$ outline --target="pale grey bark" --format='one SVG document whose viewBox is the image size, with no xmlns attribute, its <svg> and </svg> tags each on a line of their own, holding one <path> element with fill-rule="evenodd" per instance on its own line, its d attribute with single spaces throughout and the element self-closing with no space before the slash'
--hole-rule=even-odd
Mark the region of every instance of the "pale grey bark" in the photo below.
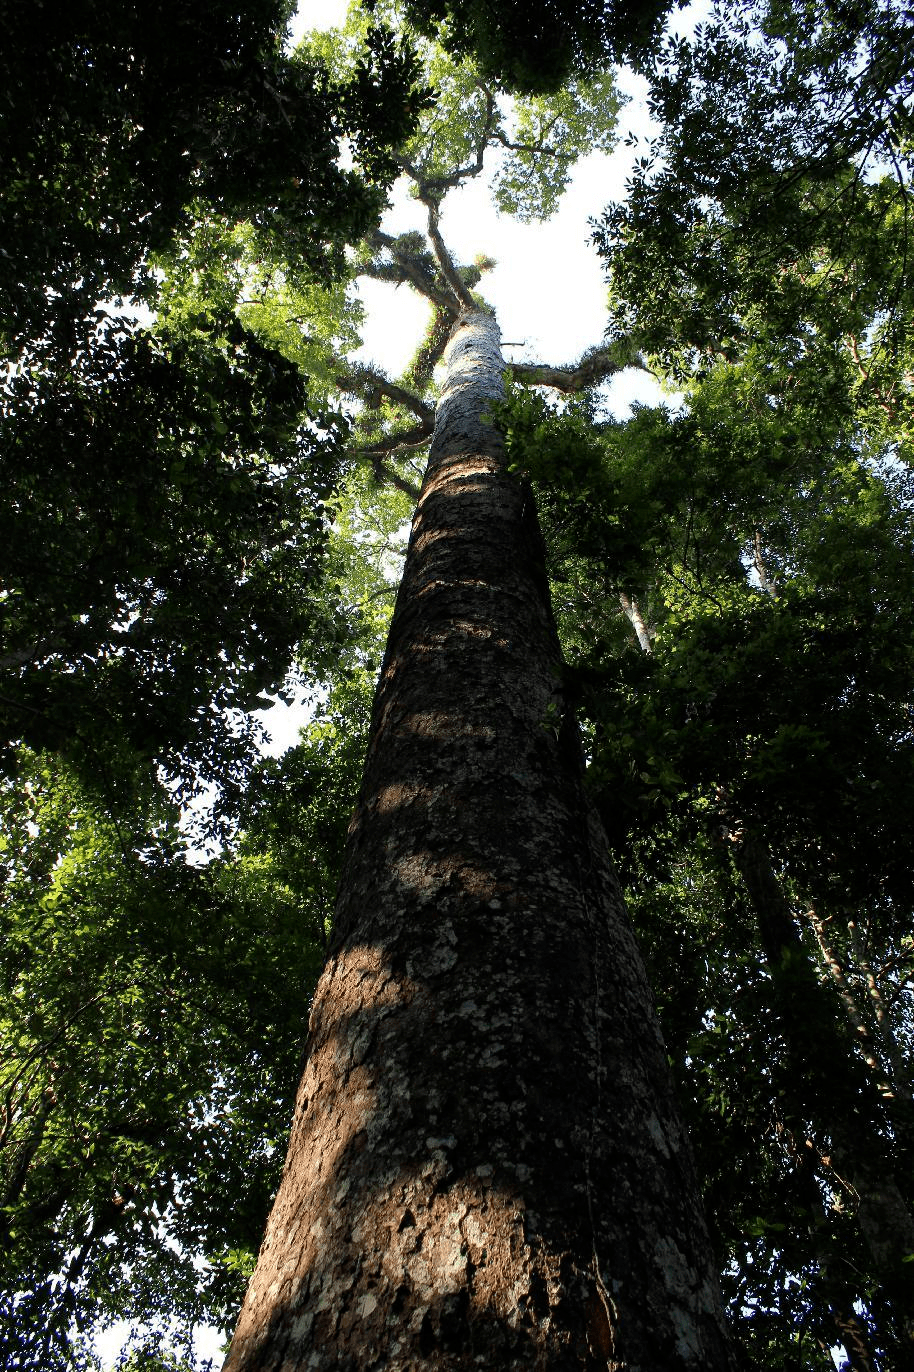
<svg viewBox="0 0 914 1372">
<path fill-rule="evenodd" d="M 427 232 L 434 249 L 441 272 L 463 310 L 474 312 L 477 308 L 471 292 L 461 278 L 454 265 L 440 232 L 438 205 L 434 199 L 424 199 L 428 212 Z"/>
<path fill-rule="evenodd" d="M 754 534 L 753 547 L 753 562 L 759 581 L 759 588 L 772 597 L 776 596 L 776 588 L 774 583 L 769 577 L 765 560 L 760 531 L 756 530 Z"/>
<path fill-rule="evenodd" d="M 623 592 L 619 592 L 619 598 L 622 609 L 632 625 L 640 646 L 645 653 L 652 654 L 651 634 L 643 618 L 637 601 Z"/>
<path fill-rule="evenodd" d="M 807 915 L 814 932 L 829 977 L 837 992 L 854 1032 L 855 1039 L 868 1066 L 880 1076 L 880 1089 L 885 1091 L 888 1085 L 882 1079 L 882 1067 L 875 1050 L 871 1028 L 865 1019 L 846 977 L 844 967 L 829 939 L 826 930 L 826 923 L 813 908 L 809 908 Z"/>
<path fill-rule="evenodd" d="M 866 982 L 869 1002 L 873 1013 L 882 1050 L 890 1066 L 895 1090 L 910 1103 L 912 1096 L 912 1078 L 908 1062 L 895 1034 L 890 1012 L 866 951 L 866 940 L 862 937 L 856 921 L 848 921 L 848 930 L 855 961 Z"/>
</svg>

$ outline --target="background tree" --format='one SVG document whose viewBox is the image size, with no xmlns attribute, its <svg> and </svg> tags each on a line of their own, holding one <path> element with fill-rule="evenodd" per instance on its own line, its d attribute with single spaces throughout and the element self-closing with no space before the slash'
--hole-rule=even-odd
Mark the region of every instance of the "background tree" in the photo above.
<svg viewBox="0 0 914 1372">
<path fill-rule="evenodd" d="M 516 394 L 507 415 L 509 454 L 535 454 L 566 648 L 589 729 L 592 779 L 649 958 L 666 1034 L 694 1112 L 690 1117 L 738 1335 L 757 1365 L 779 1366 L 816 1346 L 856 1340 L 867 1351 L 854 1366 L 891 1365 L 904 1355 L 910 1193 L 908 1047 L 909 834 L 902 818 L 910 775 L 909 520 L 906 484 L 890 471 L 872 474 L 846 447 L 838 459 L 829 441 L 780 464 L 778 412 L 749 421 L 714 376 L 690 395 L 688 410 L 677 417 L 645 410 L 631 424 L 594 427 L 591 416 L 560 415 Z M 642 608 L 647 652 L 619 604 L 620 597 Z M 854 1307 L 860 1301 L 873 1322 L 865 1339 Z"/>
<path fill-rule="evenodd" d="M 65 752 L 88 779 L 113 770 L 118 754 L 158 759 L 173 778 L 238 785 L 239 764 L 254 757 L 250 738 L 228 724 L 282 678 L 295 644 L 321 626 L 314 599 L 320 576 L 326 499 L 338 476 L 339 422 L 324 418 L 305 427 L 307 392 L 299 370 L 210 298 L 147 329 L 118 311 L 124 299 L 154 307 L 161 287 L 156 254 L 183 255 L 182 238 L 200 215 L 229 229 L 243 219 L 262 259 L 295 258 L 299 274 L 329 278 L 343 266 L 343 244 L 370 224 L 383 198 L 377 180 L 394 172 L 384 141 L 401 139 L 423 97 L 410 90 L 411 62 L 389 35 L 372 28 L 360 59 L 337 84 L 317 61 L 296 62 L 282 53 L 283 4 L 217 7 L 204 17 L 167 3 L 137 15 L 118 5 L 9 8 L 2 175 L 6 251 L 0 263 L 0 331 L 10 361 L 3 388 L 3 481 L 10 495 L 4 542 L 2 726 L 9 741 Z M 357 159 L 352 171 L 337 166 L 338 140 L 349 136 Z"/>
</svg>

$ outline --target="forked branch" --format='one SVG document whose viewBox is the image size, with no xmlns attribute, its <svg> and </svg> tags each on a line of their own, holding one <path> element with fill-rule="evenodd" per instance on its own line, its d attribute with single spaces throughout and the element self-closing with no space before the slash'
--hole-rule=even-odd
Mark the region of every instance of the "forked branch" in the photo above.
<svg viewBox="0 0 914 1372">
<path fill-rule="evenodd" d="M 446 246 L 440 232 L 438 206 L 434 200 L 423 200 L 428 209 L 428 235 L 431 242 L 442 274 L 461 306 L 474 311 L 478 306 L 469 289 L 459 275 L 449 251 Z"/>
</svg>

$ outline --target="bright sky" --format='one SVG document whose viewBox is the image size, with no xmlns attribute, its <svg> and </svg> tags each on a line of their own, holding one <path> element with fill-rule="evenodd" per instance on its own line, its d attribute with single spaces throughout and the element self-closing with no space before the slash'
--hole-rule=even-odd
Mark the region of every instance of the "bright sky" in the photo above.
<svg viewBox="0 0 914 1372">
<path fill-rule="evenodd" d="M 498 266 L 485 276 L 479 288 L 497 312 L 509 359 L 541 361 L 555 365 L 575 361 L 586 348 L 601 343 L 607 323 L 606 288 L 601 264 L 590 242 L 589 220 L 598 216 L 608 201 L 622 197 L 635 150 L 620 145 L 613 154 L 595 154 L 581 161 L 555 215 L 547 222 L 524 225 L 493 210 L 484 175 L 448 195 L 442 211 L 442 233 L 455 258 L 470 262 L 480 251 L 496 259 Z M 413 353 L 424 328 L 428 306 L 413 293 L 399 290 L 395 310 L 390 309 L 393 287 L 368 280 L 360 286 L 367 309 L 363 356 L 383 364 L 392 375 L 400 371 Z M 308 29 L 333 27 L 343 22 L 349 0 L 303 0 L 291 29 L 294 42 Z M 631 399 L 656 402 L 659 390 L 645 373 L 632 370 L 613 380 L 608 399 L 611 410 L 625 418 Z M 409 198 L 404 186 L 397 186 L 383 227 L 390 233 L 425 227 L 423 208 Z M 649 122 L 643 102 L 644 82 L 628 74 L 619 84 L 632 101 L 620 114 L 620 133 L 647 133 Z M 676 24 L 692 29 L 691 8 Z"/>
</svg>

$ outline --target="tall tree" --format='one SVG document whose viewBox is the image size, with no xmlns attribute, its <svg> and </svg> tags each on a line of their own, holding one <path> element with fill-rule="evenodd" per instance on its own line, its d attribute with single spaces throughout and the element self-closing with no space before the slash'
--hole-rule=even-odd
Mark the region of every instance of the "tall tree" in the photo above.
<svg viewBox="0 0 914 1372">
<path fill-rule="evenodd" d="M 376 236 L 367 243 L 374 272 L 416 284 L 445 317 L 444 381 L 433 411 L 415 383 L 429 384 L 433 355 L 397 382 L 362 372 L 360 382 L 414 417 L 410 435 L 397 425 L 373 444 L 378 455 L 434 432 L 376 696 L 364 780 L 350 830 L 328 960 L 312 1005 L 308 1052 L 284 1174 L 226 1366 L 234 1371 L 277 1366 L 576 1366 L 731 1367 L 713 1261 L 649 992 L 599 824 L 586 798 L 574 707 L 566 694 L 532 492 L 505 464 L 501 437 L 486 415 L 501 398 L 503 365 L 496 322 L 446 248 L 438 221 L 444 192 L 481 169 L 487 145 L 502 142 L 532 173 L 524 186 L 503 171 L 501 186 L 528 211 L 553 201 L 572 155 L 607 118 L 605 101 L 583 83 L 529 109 L 530 134 L 513 137 L 491 89 L 468 68 L 453 70 L 431 49 L 439 91 L 450 95 L 399 158 L 428 214 L 428 244 Z M 590 374 L 612 371 L 616 359 L 601 353 Z"/>
</svg>

